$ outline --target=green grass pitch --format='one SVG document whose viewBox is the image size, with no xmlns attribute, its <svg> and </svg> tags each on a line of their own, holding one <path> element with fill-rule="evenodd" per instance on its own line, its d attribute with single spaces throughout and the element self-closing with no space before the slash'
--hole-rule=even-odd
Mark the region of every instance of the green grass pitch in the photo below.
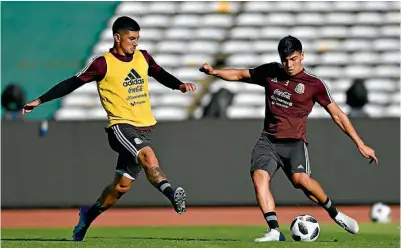
<svg viewBox="0 0 401 248">
<path fill-rule="evenodd" d="M 267 247 L 271 248 L 280 247 L 300 247 L 333 248 L 337 247 L 366 248 L 372 247 L 377 248 L 400 247 L 400 228 L 399 224 L 361 224 L 359 235 L 351 235 L 339 227 L 333 224 L 323 224 L 321 227 L 321 232 L 318 240 L 312 243 L 306 243 L 296 242 L 291 239 L 288 225 L 282 225 L 281 229 L 286 236 L 287 242 L 261 243 L 253 243 L 254 238 L 261 236 L 265 230 L 265 226 L 240 226 L 186 227 L 146 227 L 124 228 L 92 228 L 88 231 L 86 239 L 82 242 L 74 242 L 70 241 L 71 233 L 71 229 L 2 229 L 2 247 L 7 248 L 18 248 L 22 247 L 33 248 L 44 247 L 59 248 L 71 248 L 75 247 L 84 248 L 92 247 L 101 248 L 113 248 L 136 247 L 145 248 L 150 247 L 161 248 L 200 247 L 208 248 L 229 247 L 247 248 L 248 247 Z"/>
</svg>

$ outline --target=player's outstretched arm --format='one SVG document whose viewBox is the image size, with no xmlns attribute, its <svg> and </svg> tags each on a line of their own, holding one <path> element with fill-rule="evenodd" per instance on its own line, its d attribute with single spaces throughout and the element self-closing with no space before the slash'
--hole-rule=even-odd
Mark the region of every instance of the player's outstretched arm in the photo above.
<svg viewBox="0 0 401 248">
<path fill-rule="evenodd" d="M 378 164 L 378 160 L 373 149 L 368 146 L 367 147 L 357 133 L 351 122 L 348 117 L 339 107 L 334 101 L 326 106 L 326 110 L 331 116 L 334 121 L 342 130 L 345 133 L 352 139 L 357 146 L 361 154 L 366 158 L 371 159 L 370 163 L 371 162 L 375 161 L 377 165 Z"/>
<path fill-rule="evenodd" d="M 210 65 L 206 63 L 200 67 L 200 71 L 205 73 L 205 74 L 214 76 L 222 79 L 228 81 L 238 81 L 252 83 L 251 76 L 249 69 L 224 69 L 216 70 Z"/>
<path fill-rule="evenodd" d="M 55 99 L 60 98 L 72 92 L 86 83 L 76 76 L 74 76 L 61 82 L 57 84 L 48 91 L 38 98 L 26 104 L 22 109 L 22 114 L 28 113 L 32 112 L 34 108 L 39 106 L 40 104 L 51 101 Z"/>
</svg>

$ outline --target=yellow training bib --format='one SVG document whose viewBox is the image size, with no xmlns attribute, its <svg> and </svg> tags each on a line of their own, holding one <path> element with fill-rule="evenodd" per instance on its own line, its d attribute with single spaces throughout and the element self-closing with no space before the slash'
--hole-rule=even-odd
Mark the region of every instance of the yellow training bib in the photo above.
<svg viewBox="0 0 401 248">
<path fill-rule="evenodd" d="M 101 102 L 107 114 L 109 122 L 107 127 L 120 123 L 126 123 L 131 124 L 137 127 L 143 127 L 155 125 L 156 121 L 152 113 L 149 95 L 148 84 L 148 64 L 141 51 L 136 50 L 134 54 L 132 62 L 122 62 L 116 58 L 109 52 L 104 54 L 107 66 L 107 71 L 105 76 L 97 85 L 98 90 Z"/>
</svg>

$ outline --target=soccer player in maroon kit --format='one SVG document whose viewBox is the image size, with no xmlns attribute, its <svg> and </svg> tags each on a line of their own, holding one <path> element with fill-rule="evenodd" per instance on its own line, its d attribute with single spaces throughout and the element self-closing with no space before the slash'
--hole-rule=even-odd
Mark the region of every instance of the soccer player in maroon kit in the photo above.
<svg viewBox="0 0 401 248">
<path fill-rule="evenodd" d="M 265 112 L 264 129 L 252 152 L 251 165 L 251 174 L 258 203 L 268 225 L 269 229 L 263 237 L 255 239 L 256 242 L 279 241 L 284 241 L 285 237 L 280 231 L 275 209 L 274 199 L 270 191 L 270 181 L 277 170 L 281 167 L 295 188 L 301 189 L 309 199 L 323 207 L 334 221 L 348 232 L 354 234 L 358 233 L 360 227 L 356 221 L 338 210 L 317 181 L 311 177 L 306 135 L 306 122 L 315 102 L 324 107 L 338 126 L 352 139 L 363 156 L 378 163 L 374 150 L 366 145 L 358 135 L 347 116 L 338 106 L 332 98 L 326 84 L 319 78 L 304 69 L 302 62 L 304 55 L 301 42 L 296 37 L 289 36 L 282 38 L 278 45 L 278 50 L 282 63 L 267 63 L 252 69 L 229 69 L 215 70 L 208 64 L 202 64 L 200 71 L 227 81 L 240 81 L 259 85 L 265 88 Z"/>
</svg>

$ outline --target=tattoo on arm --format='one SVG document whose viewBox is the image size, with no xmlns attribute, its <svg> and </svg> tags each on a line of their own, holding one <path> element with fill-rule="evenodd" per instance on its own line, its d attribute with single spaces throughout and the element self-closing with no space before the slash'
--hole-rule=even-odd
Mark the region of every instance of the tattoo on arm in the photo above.
<svg viewBox="0 0 401 248">
<path fill-rule="evenodd" d="M 155 185 L 156 185 L 160 182 L 164 180 L 166 180 L 166 176 L 159 167 L 154 167 L 150 168 L 145 168 L 145 172 L 149 181 L 150 182 Z"/>
</svg>

